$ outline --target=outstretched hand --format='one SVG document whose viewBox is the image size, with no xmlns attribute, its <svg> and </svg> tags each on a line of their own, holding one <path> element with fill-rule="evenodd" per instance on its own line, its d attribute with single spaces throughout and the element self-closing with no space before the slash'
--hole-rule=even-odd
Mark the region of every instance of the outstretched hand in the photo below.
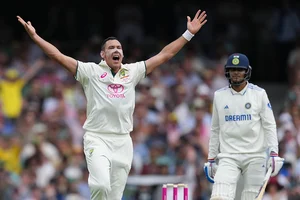
<svg viewBox="0 0 300 200">
<path fill-rule="evenodd" d="M 36 30 L 35 29 L 32 25 L 30 21 L 27 22 L 27 23 L 19 16 L 17 16 L 18 21 L 22 24 L 27 32 L 30 36 L 31 37 L 32 37 L 36 34 Z"/>
<path fill-rule="evenodd" d="M 207 16 L 205 11 L 201 12 L 201 10 L 198 10 L 194 17 L 192 21 L 191 20 L 191 19 L 188 15 L 187 18 L 187 28 L 192 34 L 196 34 L 206 22 L 207 22 L 206 17 Z"/>
</svg>

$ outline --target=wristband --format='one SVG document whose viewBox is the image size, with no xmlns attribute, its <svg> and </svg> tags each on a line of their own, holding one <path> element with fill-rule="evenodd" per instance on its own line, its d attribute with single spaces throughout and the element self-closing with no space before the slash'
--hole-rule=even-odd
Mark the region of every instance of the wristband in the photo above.
<svg viewBox="0 0 300 200">
<path fill-rule="evenodd" d="M 270 157 L 278 157 L 278 154 L 276 152 L 272 151 L 270 154 Z"/>
<path fill-rule="evenodd" d="M 193 35 L 189 30 L 187 30 L 181 35 L 188 41 L 189 41 L 194 37 L 194 33 Z"/>
</svg>

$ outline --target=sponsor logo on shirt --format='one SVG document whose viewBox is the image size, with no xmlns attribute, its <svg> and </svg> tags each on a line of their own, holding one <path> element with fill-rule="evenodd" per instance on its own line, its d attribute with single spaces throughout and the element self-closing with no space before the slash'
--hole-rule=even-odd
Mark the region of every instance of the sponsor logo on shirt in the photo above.
<svg viewBox="0 0 300 200">
<path fill-rule="evenodd" d="M 270 103 L 268 103 L 267 105 L 272 111 L 272 107 Z"/>
<path fill-rule="evenodd" d="M 239 115 L 225 115 L 225 120 L 226 122 L 231 121 L 250 121 L 252 118 L 251 114 L 243 114 Z"/>
<path fill-rule="evenodd" d="M 107 88 L 109 92 L 109 94 L 107 94 L 107 97 L 110 98 L 125 98 L 125 96 L 123 92 L 124 90 L 124 86 L 120 84 L 109 84 Z"/>
<path fill-rule="evenodd" d="M 99 77 L 102 78 L 106 77 L 107 73 L 108 72 L 105 72 Z"/>
</svg>

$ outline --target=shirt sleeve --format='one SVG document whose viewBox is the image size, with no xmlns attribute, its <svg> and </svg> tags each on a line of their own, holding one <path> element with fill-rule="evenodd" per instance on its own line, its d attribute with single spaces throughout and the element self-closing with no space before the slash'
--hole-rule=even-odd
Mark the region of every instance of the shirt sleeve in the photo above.
<svg viewBox="0 0 300 200">
<path fill-rule="evenodd" d="M 84 85 L 88 82 L 89 78 L 90 76 L 91 78 L 92 64 L 90 63 L 86 63 L 79 61 L 77 61 L 77 68 L 76 72 L 75 79 L 81 83 L 83 85 Z"/>
<path fill-rule="evenodd" d="M 278 141 L 277 134 L 276 123 L 275 119 L 270 102 L 267 95 L 265 91 L 264 92 L 262 98 L 262 107 L 260 115 L 262 121 L 262 125 L 265 133 L 265 136 L 268 148 L 269 148 L 269 152 L 273 151 L 277 153 L 278 153 Z"/>
<path fill-rule="evenodd" d="M 133 76 L 134 84 L 135 85 L 137 85 L 139 81 L 140 81 L 144 78 L 146 77 L 146 63 L 143 61 L 139 61 L 141 62 L 137 62 L 129 65 L 131 71 L 132 70 L 133 70 L 134 78 Z"/>
<path fill-rule="evenodd" d="M 211 133 L 210 132 L 209 148 L 208 159 L 211 159 L 216 158 L 219 152 L 219 144 L 220 146 L 219 137 L 219 133 L 220 129 L 218 112 L 216 104 L 216 98 L 214 98 L 213 103 L 212 116 Z"/>
</svg>

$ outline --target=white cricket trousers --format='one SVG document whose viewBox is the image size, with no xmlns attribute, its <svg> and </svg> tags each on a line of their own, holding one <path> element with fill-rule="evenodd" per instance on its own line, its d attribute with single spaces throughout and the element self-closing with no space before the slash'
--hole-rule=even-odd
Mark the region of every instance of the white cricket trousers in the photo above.
<svg viewBox="0 0 300 200">
<path fill-rule="evenodd" d="M 266 171 L 266 154 L 264 151 L 263 153 L 243 154 L 236 154 L 220 153 L 218 156 L 219 161 L 219 165 L 216 174 L 214 178 L 215 182 L 213 185 L 211 200 L 217 199 L 220 200 L 234 200 L 236 193 L 236 187 L 240 176 L 243 176 L 244 183 L 243 184 L 243 189 L 242 193 L 241 200 L 253 200 L 258 193 L 261 186 L 262 186 Z"/>
<path fill-rule="evenodd" d="M 131 166 L 133 157 L 133 147 L 132 140 L 129 134 L 102 134 L 98 133 L 86 132 L 83 138 L 85 156 L 89 173 L 88 184 L 90 189 L 91 195 L 91 200 L 121 200 Z"/>
</svg>

